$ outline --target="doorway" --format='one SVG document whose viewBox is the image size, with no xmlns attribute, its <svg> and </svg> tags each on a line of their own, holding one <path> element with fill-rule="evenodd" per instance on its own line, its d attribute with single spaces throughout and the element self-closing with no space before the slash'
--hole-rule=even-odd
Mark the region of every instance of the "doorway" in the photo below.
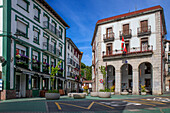
<svg viewBox="0 0 170 113">
<path fill-rule="evenodd" d="M 16 97 L 21 98 L 22 97 L 26 97 L 26 75 L 16 75 Z"/>
</svg>

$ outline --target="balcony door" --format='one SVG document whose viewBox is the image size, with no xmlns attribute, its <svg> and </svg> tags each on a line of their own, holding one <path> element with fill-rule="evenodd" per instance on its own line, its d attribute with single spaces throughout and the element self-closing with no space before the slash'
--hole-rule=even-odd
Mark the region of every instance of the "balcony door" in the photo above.
<svg viewBox="0 0 170 113">
<path fill-rule="evenodd" d="M 129 24 L 124 24 L 123 27 L 123 34 L 125 35 L 129 35 Z"/>
<path fill-rule="evenodd" d="M 147 51 L 148 49 L 148 38 L 145 38 L 141 40 L 141 51 Z"/>
<path fill-rule="evenodd" d="M 129 41 L 125 41 L 125 45 L 127 50 L 127 53 L 130 52 L 130 45 Z"/>
<path fill-rule="evenodd" d="M 148 20 L 145 20 L 140 22 L 141 24 L 141 32 L 147 32 L 148 30 Z"/>
<path fill-rule="evenodd" d="M 106 55 L 111 55 L 112 53 L 112 43 L 110 43 L 106 45 Z"/>
<path fill-rule="evenodd" d="M 112 27 L 108 28 L 106 30 L 106 38 L 109 39 L 107 38 L 112 38 L 113 36 L 113 31 Z"/>
</svg>

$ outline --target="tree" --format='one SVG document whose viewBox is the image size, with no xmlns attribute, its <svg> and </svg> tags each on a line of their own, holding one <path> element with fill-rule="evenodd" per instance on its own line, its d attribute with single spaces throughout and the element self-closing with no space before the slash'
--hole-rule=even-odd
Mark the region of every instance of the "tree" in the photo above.
<svg viewBox="0 0 170 113">
<path fill-rule="evenodd" d="M 84 75 L 85 71 L 86 73 L 86 79 L 88 80 L 92 80 L 92 66 L 87 66 L 83 63 L 81 61 L 81 70 L 82 68 L 81 72 L 82 74 L 80 75 Z"/>
<path fill-rule="evenodd" d="M 104 66 L 102 66 L 98 68 L 100 69 L 100 70 L 103 75 L 103 84 L 106 90 L 106 69 L 105 71 L 106 67 Z"/>
<path fill-rule="evenodd" d="M 60 70 L 59 65 L 63 62 L 61 60 L 57 63 L 56 67 L 52 67 L 51 73 L 50 76 L 51 83 L 52 91 L 54 90 L 54 82 L 55 78 L 54 80 L 56 74 L 58 73 L 58 70 Z"/>
<path fill-rule="evenodd" d="M 86 65 L 85 64 L 81 62 L 81 69 L 85 69 L 86 67 Z"/>
</svg>

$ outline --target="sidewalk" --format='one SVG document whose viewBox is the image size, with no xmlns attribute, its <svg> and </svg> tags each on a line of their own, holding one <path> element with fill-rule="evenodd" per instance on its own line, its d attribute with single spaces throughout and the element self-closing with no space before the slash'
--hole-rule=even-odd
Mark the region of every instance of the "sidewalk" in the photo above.
<svg viewBox="0 0 170 113">
<path fill-rule="evenodd" d="M 90 94 L 84 99 L 76 99 L 66 96 L 60 96 L 60 99 L 58 100 L 47 100 L 44 98 L 39 97 L 33 98 L 24 98 L 14 99 L 4 100 L 2 101 L 1 99 L 0 103 L 7 103 L 18 102 L 33 101 L 71 101 L 86 100 L 115 100 L 128 99 L 143 98 L 148 97 L 152 97 L 157 96 L 159 95 L 143 95 L 145 96 L 141 95 L 112 95 L 111 98 L 103 98 L 95 97 L 91 97 Z M 170 93 L 168 93 L 166 94 L 161 95 L 158 97 L 170 96 Z"/>
</svg>

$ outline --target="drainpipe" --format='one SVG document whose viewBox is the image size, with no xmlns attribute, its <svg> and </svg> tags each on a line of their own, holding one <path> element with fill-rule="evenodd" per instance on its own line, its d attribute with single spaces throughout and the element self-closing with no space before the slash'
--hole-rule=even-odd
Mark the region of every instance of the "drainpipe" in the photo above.
<svg viewBox="0 0 170 113">
<path fill-rule="evenodd" d="M 162 46 L 163 48 L 162 41 L 162 20 L 161 11 L 160 13 L 160 19 L 161 33 L 161 94 L 163 94 L 163 79 L 162 81 L 163 77 L 162 70 L 163 69 L 162 64 L 163 56 L 162 58 L 163 53 L 162 55 L 163 51 L 162 48 L 163 50 Z"/>
</svg>

